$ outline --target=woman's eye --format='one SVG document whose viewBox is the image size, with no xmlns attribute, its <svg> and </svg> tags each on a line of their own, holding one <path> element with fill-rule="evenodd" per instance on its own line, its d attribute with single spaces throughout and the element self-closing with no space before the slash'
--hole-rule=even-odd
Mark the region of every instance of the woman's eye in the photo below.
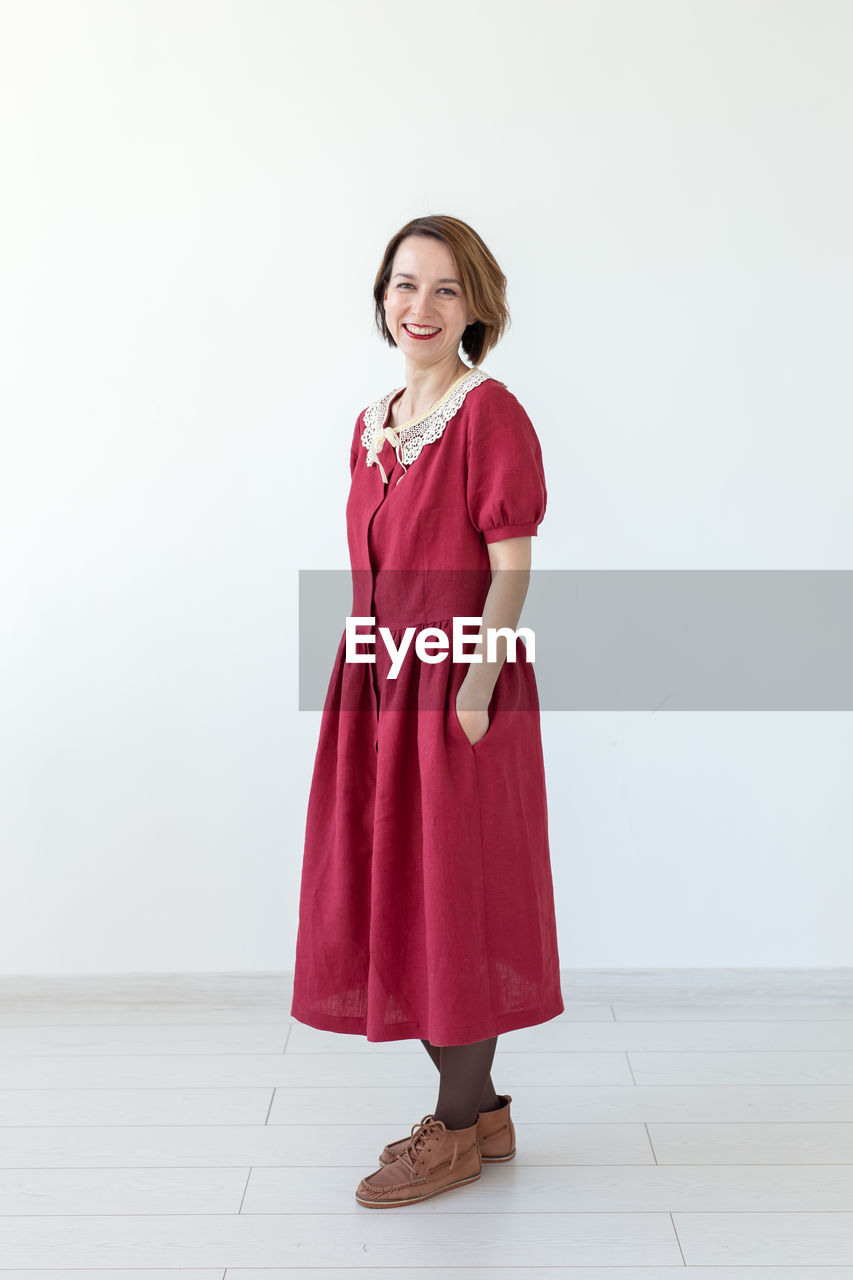
<svg viewBox="0 0 853 1280">
<path fill-rule="evenodd" d="M 399 282 L 396 287 L 406 289 L 404 288 L 415 287 L 409 282 Z M 444 287 L 439 291 L 448 293 L 452 296 L 456 296 L 456 291 L 448 287 Z"/>
</svg>

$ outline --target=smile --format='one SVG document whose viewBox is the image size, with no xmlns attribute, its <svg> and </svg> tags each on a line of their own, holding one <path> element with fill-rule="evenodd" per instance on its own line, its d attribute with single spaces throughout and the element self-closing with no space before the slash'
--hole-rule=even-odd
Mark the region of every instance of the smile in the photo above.
<svg viewBox="0 0 853 1280">
<path fill-rule="evenodd" d="M 414 326 L 404 323 L 403 328 L 412 336 L 420 338 L 430 338 L 440 332 L 440 329 L 430 327 Z"/>
</svg>

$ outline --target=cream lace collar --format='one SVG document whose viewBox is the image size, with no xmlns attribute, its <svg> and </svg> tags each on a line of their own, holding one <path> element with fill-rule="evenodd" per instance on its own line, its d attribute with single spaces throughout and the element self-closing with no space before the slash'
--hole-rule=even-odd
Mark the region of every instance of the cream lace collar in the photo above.
<svg viewBox="0 0 853 1280">
<path fill-rule="evenodd" d="M 388 479 L 378 457 L 387 439 L 394 448 L 396 456 L 405 470 L 419 455 L 424 445 L 439 440 L 447 424 L 460 408 L 468 392 L 491 376 L 475 366 L 453 383 L 445 394 L 425 417 L 401 425 L 397 430 L 385 424 L 391 400 L 405 388 L 396 388 L 368 406 L 364 413 L 365 426 L 360 440 L 367 452 L 366 466 L 378 465 L 385 485 Z"/>
</svg>

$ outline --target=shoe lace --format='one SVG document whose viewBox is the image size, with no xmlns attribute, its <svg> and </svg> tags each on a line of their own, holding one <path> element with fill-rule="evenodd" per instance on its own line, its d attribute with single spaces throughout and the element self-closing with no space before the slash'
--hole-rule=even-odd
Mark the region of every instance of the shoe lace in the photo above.
<svg viewBox="0 0 853 1280">
<path fill-rule="evenodd" d="M 450 1132 L 442 1121 L 435 1119 L 432 1114 L 428 1114 L 416 1125 L 412 1126 L 410 1139 L 406 1147 L 398 1157 L 414 1175 L 415 1170 L 414 1165 L 419 1153 L 431 1138 Z M 458 1152 L 457 1137 L 453 1136 L 453 1153 L 449 1166 L 451 1171 L 456 1161 Z"/>
</svg>

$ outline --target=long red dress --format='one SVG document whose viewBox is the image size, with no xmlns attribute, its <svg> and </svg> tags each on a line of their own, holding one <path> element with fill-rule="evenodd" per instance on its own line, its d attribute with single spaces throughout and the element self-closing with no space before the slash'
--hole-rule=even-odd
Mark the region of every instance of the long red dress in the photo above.
<svg viewBox="0 0 853 1280">
<path fill-rule="evenodd" d="M 397 446 L 384 431 L 398 388 L 369 405 L 357 417 L 351 447 L 351 487 L 346 513 L 353 586 L 352 616 L 375 617 L 375 625 L 359 624 L 359 635 L 375 632 L 375 645 L 359 641 L 355 652 L 375 655 L 375 663 L 348 662 L 342 633 L 326 696 L 308 802 L 291 1017 L 319 1029 L 366 1035 L 368 1042 L 420 1038 L 437 1045 L 470 1043 L 553 1018 L 563 1011 L 548 837 L 546 792 L 536 680 L 522 640 L 515 661 L 504 660 L 490 704 L 488 732 L 472 746 L 456 715 L 454 698 L 467 672 L 477 625 L 467 624 L 468 659 L 421 662 L 412 641 L 396 679 L 389 676 L 392 658 L 378 631 L 386 625 L 399 647 L 406 627 L 439 627 L 451 638 L 454 616 L 480 617 L 491 579 L 487 542 L 535 534 L 544 516 L 547 496 L 540 445 L 529 416 L 507 387 L 475 366 L 455 382 L 427 416 L 400 427 Z"/>
</svg>

